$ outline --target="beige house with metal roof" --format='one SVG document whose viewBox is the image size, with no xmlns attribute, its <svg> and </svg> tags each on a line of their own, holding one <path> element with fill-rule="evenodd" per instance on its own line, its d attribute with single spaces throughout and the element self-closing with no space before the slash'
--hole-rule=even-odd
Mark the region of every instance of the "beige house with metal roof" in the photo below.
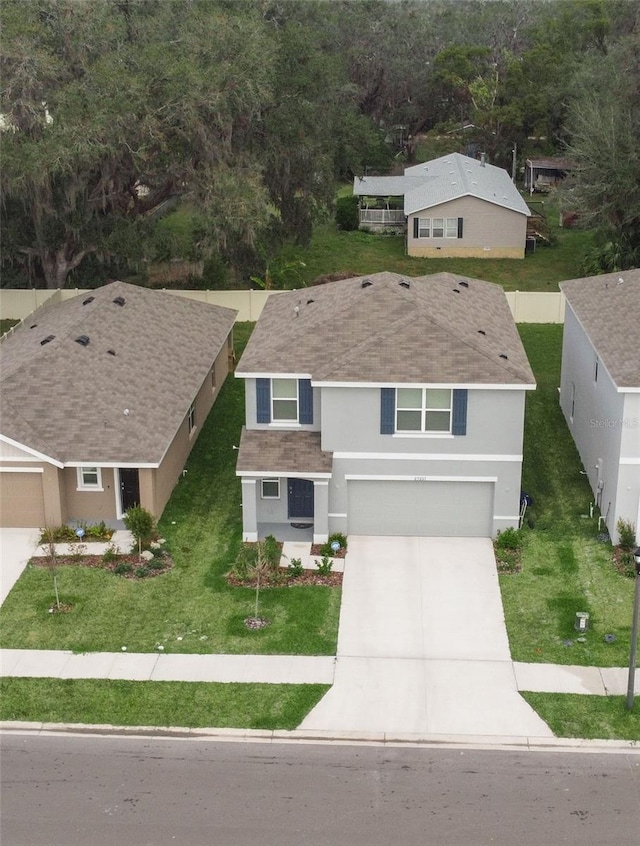
<svg viewBox="0 0 640 846">
<path fill-rule="evenodd" d="M 455 152 L 432 161 L 406 168 L 403 176 L 355 178 L 353 192 L 361 198 L 360 227 L 374 231 L 406 230 L 407 255 L 427 257 L 524 258 L 528 218 L 531 212 L 506 170 Z"/>
<path fill-rule="evenodd" d="M 560 286 L 566 300 L 561 373 L 560 404 L 584 466 L 596 502 L 613 542 L 618 540 L 617 521 L 621 519 L 640 527 L 640 346 L 637 339 L 640 316 L 640 268 L 592 277 L 565 281 Z"/>
<path fill-rule="evenodd" d="M 236 376 L 245 380 L 246 424 L 241 437 L 237 468 L 243 486 L 243 536 L 248 542 L 271 533 L 282 539 L 311 537 L 321 543 L 332 533 L 389 535 L 492 536 L 500 529 L 518 525 L 525 394 L 536 385 L 502 288 L 494 284 L 445 273 L 411 279 L 392 273 L 379 273 L 278 295 L 268 300 L 236 370 Z"/>
<path fill-rule="evenodd" d="M 37 310 L 0 342 L 0 526 L 39 527 L 76 520 L 117 522 L 131 505 L 138 503 L 159 518 L 229 370 L 233 355 L 232 329 L 236 314 L 235 310 L 199 303 L 166 293 L 115 282 L 64 302 Z"/>
</svg>

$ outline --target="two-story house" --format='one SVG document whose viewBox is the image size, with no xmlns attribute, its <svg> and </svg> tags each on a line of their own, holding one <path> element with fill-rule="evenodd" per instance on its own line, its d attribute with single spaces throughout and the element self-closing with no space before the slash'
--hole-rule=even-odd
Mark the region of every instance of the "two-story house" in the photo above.
<svg viewBox="0 0 640 846">
<path fill-rule="evenodd" d="M 640 347 L 637 340 L 637 329 L 640 316 L 640 268 L 563 282 L 560 287 L 566 299 L 561 375 L 560 402 L 567 424 L 578 449 L 598 507 L 614 542 L 618 540 L 617 522 L 621 519 L 640 527 Z"/>
<path fill-rule="evenodd" d="M 502 288 L 494 284 L 444 273 L 413 279 L 385 272 L 277 295 L 268 300 L 237 368 L 236 376 L 245 380 L 246 425 L 242 432 L 237 468 L 242 484 L 244 540 L 251 541 L 271 532 L 283 539 L 291 538 L 291 526 L 313 526 L 313 541 L 322 542 L 332 533 L 384 535 L 493 536 L 498 530 L 518 525 L 525 396 L 536 385 Z"/>
</svg>

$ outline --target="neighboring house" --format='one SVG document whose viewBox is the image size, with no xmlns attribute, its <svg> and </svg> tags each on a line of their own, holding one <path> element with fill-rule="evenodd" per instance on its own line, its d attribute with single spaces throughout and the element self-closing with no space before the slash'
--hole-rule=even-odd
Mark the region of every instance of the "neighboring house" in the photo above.
<svg viewBox="0 0 640 846">
<path fill-rule="evenodd" d="M 391 229 L 406 230 L 407 251 L 410 256 L 439 257 L 524 258 L 529 208 L 505 170 L 456 152 L 432 161 L 406 168 L 403 176 L 355 178 L 353 192 L 361 198 L 360 228 L 382 231 Z"/>
<path fill-rule="evenodd" d="M 560 404 L 588 477 L 595 499 L 614 543 L 618 541 L 617 523 L 620 518 L 640 527 L 640 346 L 638 342 L 638 324 L 640 317 L 640 269 L 563 282 L 560 286 L 566 298 L 561 377 Z"/>
<path fill-rule="evenodd" d="M 72 520 L 107 521 L 119 520 L 131 505 L 138 503 L 159 518 L 232 363 L 234 310 L 190 301 L 168 293 L 115 282 L 53 306 L 39 308 L 0 343 L 0 525 L 20 527 L 56 525 Z"/>
<path fill-rule="evenodd" d="M 490 536 L 519 522 L 524 407 L 526 390 L 535 389 L 534 378 L 501 286 L 445 273 L 410 280 L 394 273 L 379 273 L 278 295 L 268 300 L 235 372 L 245 380 L 246 416 L 236 468 L 242 482 L 244 540 L 252 541 L 271 532 L 282 539 L 291 534 L 290 523 L 313 525 L 313 538 L 320 543 L 332 533 L 383 535 Z"/>
<path fill-rule="evenodd" d="M 575 167 L 575 163 L 565 158 L 530 158 L 525 161 L 524 187 L 531 193 L 535 191 L 546 192 L 551 188 L 562 182 Z"/>
</svg>

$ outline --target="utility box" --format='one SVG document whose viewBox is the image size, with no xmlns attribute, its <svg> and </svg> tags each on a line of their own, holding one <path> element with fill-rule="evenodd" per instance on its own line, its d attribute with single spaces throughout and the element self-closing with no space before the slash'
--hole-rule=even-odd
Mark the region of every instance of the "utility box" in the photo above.
<svg viewBox="0 0 640 846">
<path fill-rule="evenodd" d="M 576 612 L 574 624 L 575 631 L 584 632 L 589 629 L 589 624 L 590 614 L 587 612 Z"/>
</svg>

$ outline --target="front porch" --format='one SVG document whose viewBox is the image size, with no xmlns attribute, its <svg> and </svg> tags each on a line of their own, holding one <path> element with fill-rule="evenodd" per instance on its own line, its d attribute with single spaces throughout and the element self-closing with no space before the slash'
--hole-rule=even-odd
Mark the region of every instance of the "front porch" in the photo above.
<svg viewBox="0 0 640 846">
<path fill-rule="evenodd" d="M 406 228 L 406 218 L 403 209 L 383 208 L 370 208 L 366 207 L 359 210 L 359 224 L 360 228 L 373 232 L 379 231 L 394 230 L 401 234 Z"/>
</svg>

